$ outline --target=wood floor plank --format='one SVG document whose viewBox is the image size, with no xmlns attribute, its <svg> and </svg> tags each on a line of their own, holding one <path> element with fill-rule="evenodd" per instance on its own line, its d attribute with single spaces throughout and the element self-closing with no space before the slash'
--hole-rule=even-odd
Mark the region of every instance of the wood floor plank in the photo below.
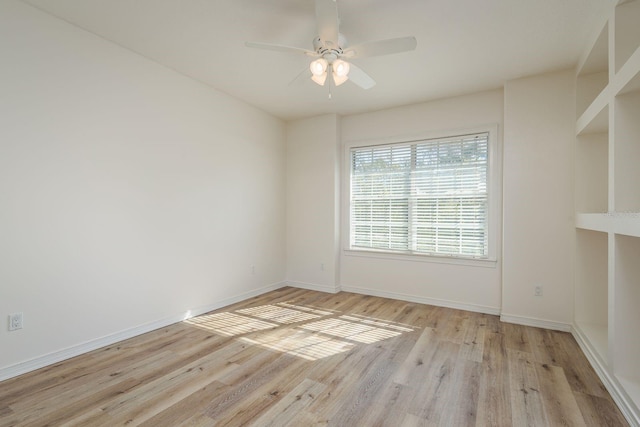
<svg viewBox="0 0 640 427">
<path fill-rule="evenodd" d="M 99 408 L 94 407 L 87 411 L 82 412 L 75 416 L 66 416 L 64 421 L 61 422 L 60 427 L 92 426 L 94 420 L 99 420 L 102 422 L 109 417 Z"/>
<path fill-rule="evenodd" d="M 478 407 L 478 423 L 481 425 L 504 425 L 506 420 L 511 420 L 512 416 L 510 401 L 508 364 L 504 342 L 504 336 L 499 333 L 490 332 L 485 334 L 483 362 L 480 384 Z"/>
<path fill-rule="evenodd" d="M 406 413 L 400 425 L 400 427 L 419 427 L 423 425 L 426 421 L 415 415 L 408 413 Z"/>
<path fill-rule="evenodd" d="M 526 328 L 526 334 L 528 335 L 531 347 L 531 352 L 539 363 L 555 366 L 559 366 L 563 359 L 559 353 L 559 349 L 555 348 L 553 337 L 553 331 L 537 328 Z"/>
<path fill-rule="evenodd" d="M 372 398 L 367 410 L 363 415 L 359 422 L 362 425 L 376 425 L 393 427 L 397 427 L 404 417 L 412 400 L 404 398 L 407 394 L 404 386 L 391 382 L 385 382 L 379 390 Z"/>
<path fill-rule="evenodd" d="M 326 387 L 325 385 L 305 378 L 301 383 L 283 397 L 283 398 L 273 405 L 256 420 L 249 425 L 257 427 L 286 426 L 294 420 L 299 412 L 306 409 Z"/>
<path fill-rule="evenodd" d="M 529 426 L 534 427 L 549 424 L 545 414 L 540 391 L 540 386 L 535 367 L 536 362 L 534 362 L 531 354 L 516 350 L 507 349 L 507 354 L 509 374 L 509 379 L 512 415 L 513 424 L 520 426 Z"/>
<path fill-rule="evenodd" d="M 594 427 L 613 427 L 626 425 L 626 421 L 614 403 L 609 399 L 603 397 L 590 395 L 578 392 L 574 392 L 574 396 L 583 416 L 586 425 Z"/>
<path fill-rule="evenodd" d="M 92 426 L 140 425 L 144 427 L 277 425 L 304 426 L 483 426 L 628 425 L 570 334 L 501 323 L 500 317 L 345 292 L 331 294 L 284 287 L 187 321 L 181 322 L 0 383 L 0 426 Z"/>
<path fill-rule="evenodd" d="M 487 332 L 496 333 L 502 333 L 502 328 L 505 323 L 501 322 L 499 316 L 490 315 L 486 314 L 480 314 L 481 318 L 480 323 L 481 326 L 485 326 Z"/>
<path fill-rule="evenodd" d="M 132 378 L 113 385 L 108 388 L 80 399 L 75 400 L 69 404 L 64 403 L 46 412 L 47 425 L 56 425 L 61 424 L 68 419 L 75 417 L 88 411 L 115 397 L 125 394 L 130 390 L 140 385 L 139 380 Z M 42 426 L 42 420 L 38 419 L 21 420 L 17 425 L 28 427 Z"/>
<path fill-rule="evenodd" d="M 480 323 L 480 316 L 473 316 L 471 320 L 469 321 L 463 338 L 459 356 L 462 358 L 480 363 L 483 359 L 484 347 L 484 338 L 486 330 L 486 326 Z"/>
<path fill-rule="evenodd" d="M 609 395 L 606 389 L 589 363 L 583 358 L 576 358 L 574 354 L 580 354 L 581 351 L 575 339 L 568 333 L 554 331 L 551 335 L 554 348 L 557 351 L 555 356 L 559 358 L 558 365 L 563 368 L 568 381 L 573 391 L 600 397 L 608 397 Z"/>
<path fill-rule="evenodd" d="M 303 361 L 299 360 L 282 370 L 284 377 L 275 388 L 273 381 L 267 381 L 257 387 L 244 396 L 244 398 L 228 411 L 222 412 L 218 410 L 211 412 L 211 407 L 206 413 L 216 421 L 216 425 L 221 426 L 244 426 L 250 424 L 279 401 L 282 397 L 286 395 L 299 383 L 307 364 Z"/>
<path fill-rule="evenodd" d="M 3 382 L 3 392 L 0 396 L 0 404 L 10 405 L 28 400 L 30 396 L 37 395 L 37 400 L 45 399 L 49 396 L 61 394 L 61 387 L 74 388 L 77 384 L 90 382 L 93 380 L 92 375 L 109 372 L 109 376 L 117 372 L 120 366 L 134 366 L 137 362 L 146 360 L 149 354 L 154 354 L 162 351 L 162 347 L 177 343 L 177 337 L 183 332 L 181 327 L 176 327 L 175 331 L 170 328 L 165 328 L 142 335 L 138 346 L 130 344 L 134 339 L 124 341 L 116 345 L 111 346 L 55 364 L 7 381 Z"/>
<path fill-rule="evenodd" d="M 116 362 L 112 369 L 102 369 L 90 375 L 84 375 L 71 381 L 62 383 L 58 386 L 43 390 L 35 396 L 33 394 L 11 405 L 15 411 L 25 411 L 30 408 L 33 413 L 33 407 L 42 407 L 41 415 L 45 415 L 47 410 L 72 401 L 79 396 L 98 392 L 120 382 L 137 376 L 139 377 L 150 370 L 163 366 L 174 357 L 170 352 L 164 351 L 159 353 L 151 355 L 147 358 L 131 364 L 125 367 L 120 362 Z"/>
<path fill-rule="evenodd" d="M 335 414 L 328 417 L 330 421 L 329 425 L 337 426 L 352 425 L 356 425 L 365 417 L 377 395 L 387 382 L 396 368 L 396 364 L 391 361 L 392 356 L 388 350 L 384 350 L 382 357 L 377 360 L 377 363 L 372 364 L 360 379 L 350 394 L 350 398 L 343 403 Z"/>
<path fill-rule="evenodd" d="M 408 386 L 411 378 L 421 377 L 415 372 L 416 368 L 424 365 L 425 360 L 429 360 L 436 348 L 437 343 L 436 343 L 433 330 L 430 328 L 425 328 L 421 334 L 405 360 L 395 374 L 393 380 L 395 383 Z"/>
<path fill-rule="evenodd" d="M 508 349 L 531 353 L 532 352 L 526 327 L 509 323 L 502 323 L 502 332 L 505 338 L 505 347 Z"/>
<path fill-rule="evenodd" d="M 226 393 L 211 401 L 205 413 L 220 425 L 232 425 L 237 422 L 249 423 L 264 410 L 279 400 L 281 396 L 292 389 L 292 380 L 298 377 L 308 366 L 308 361 L 285 354 L 280 354 L 273 352 L 271 357 L 266 364 L 262 364 L 261 370 L 255 371 L 249 376 L 229 387 Z"/>
<path fill-rule="evenodd" d="M 387 353 L 382 348 L 376 347 L 369 349 L 354 349 L 343 357 L 334 356 L 335 365 L 329 362 L 319 365 L 319 369 L 312 369 L 307 373 L 307 377 L 327 385 L 325 392 L 310 406 L 309 410 L 321 416 L 327 423 L 351 397 L 355 395 L 358 385 L 362 378 L 382 360 L 386 360 Z"/>
<path fill-rule="evenodd" d="M 457 363 L 460 344 L 445 341 L 438 341 L 435 350 L 429 359 L 424 361 L 420 367 L 424 368 L 421 374 L 416 373 L 408 385 L 412 388 L 411 397 L 407 396 L 404 398 L 410 398 L 411 402 L 408 407 L 409 412 L 437 425 L 443 422 L 442 416 L 446 414 L 446 410 L 450 397 L 450 391 L 453 385 L 454 370 Z"/>
<path fill-rule="evenodd" d="M 288 427 L 296 427 L 300 426 L 309 427 L 320 427 L 328 425 L 328 421 L 317 414 L 308 411 L 305 409 L 300 411 L 292 421 L 285 426 Z"/>
<path fill-rule="evenodd" d="M 584 419 L 562 368 L 545 364 L 536 364 L 535 368 L 539 379 L 541 395 L 545 414 L 550 425 L 575 426 L 580 426 L 585 425 Z"/>
<path fill-rule="evenodd" d="M 170 426 L 182 425 L 190 420 L 194 414 L 202 414 L 211 401 L 224 392 L 229 386 L 218 381 L 213 381 L 190 395 L 156 414 L 139 425 L 142 427 Z M 209 423 L 211 418 L 205 417 Z"/>
<path fill-rule="evenodd" d="M 185 421 L 180 424 L 181 427 L 212 427 L 216 425 L 216 422 L 205 414 L 203 413 L 196 413 L 189 418 Z"/>
<path fill-rule="evenodd" d="M 147 359 L 142 359 L 135 363 L 124 365 L 129 359 L 120 360 L 115 358 L 113 367 L 104 367 L 91 374 L 84 374 L 77 377 L 73 376 L 67 381 L 62 380 L 58 386 L 44 388 L 37 393 L 33 392 L 25 393 L 24 397 L 15 402 L 12 406 L 16 412 L 28 414 L 20 421 L 24 423 L 33 418 L 52 417 L 51 413 L 61 406 L 68 406 L 79 400 L 83 400 L 87 395 L 101 396 L 101 392 L 118 386 L 118 384 L 131 379 L 134 375 L 138 375 L 160 366 L 165 366 L 168 360 L 171 360 L 171 352 L 164 351 L 162 352 L 148 355 Z M 143 383 L 138 379 L 137 384 Z"/>
<path fill-rule="evenodd" d="M 449 341 L 458 344 L 462 344 L 468 328 L 469 324 L 470 313 L 459 310 L 447 310 L 446 312 L 448 317 L 445 320 L 437 330 L 438 339 Z"/>
<path fill-rule="evenodd" d="M 107 426 L 132 424 L 137 425 L 143 422 L 182 400 L 187 398 L 192 394 L 215 381 L 229 371 L 236 370 L 239 366 L 226 364 L 224 360 L 212 359 L 206 359 L 186 366 L 181 370 L 172 372 L 139 388 L 135 396 L 122 398 L 107 405 L 102 409 L 111 417 Z"/>
<path fill-rule="evenodd" d="M 456 408 L 456 411 L 442 411 L 445 415 L 441 417 L 441 425 L 451 427 L 474 426 L 477 424 L 478 404 L 478 398 L 482 373 L 482 363 L 462 358 L 458 358 L 454 373 L 449 399 L 447 407 Z"/>
<path fill-rule="evenodd" d="M 428 311 L 424 309 L 425 305 L 410 302 L 406 302 L 393 320 L 397 322 L 401 325 L 420 330 L 425 329 L 428 315 Z"/>
</svg>

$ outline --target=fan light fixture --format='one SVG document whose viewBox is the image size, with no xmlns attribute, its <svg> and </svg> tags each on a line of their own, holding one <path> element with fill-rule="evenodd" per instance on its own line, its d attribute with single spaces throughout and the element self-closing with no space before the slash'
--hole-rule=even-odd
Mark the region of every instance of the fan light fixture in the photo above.
<svg viewBox="0 0 640 427">
<path fill-rule="evenodd" d="M 327 60 L 323 58 L 319 58 L 311 62 L 310 67 L 311 72 L 315 76 L 319 76 L 326 72 L 326 71 L 328 64 Z"/>
<path fill-rule="evenodd" d="M 319 85 L 323 86 L 326 80 L 327 76 L 326 72 L 328 65 L 328 61 L 323 58 L 319 58 L 313 61 L 312 61 L 309 68 L 312 74 L 311 79 Z"/>
<path fill-rule="evenodd" d="M 312 80 L 316 83 L 322 86 L 325 84 L 328 73 L 327 70 L 330 66 L 335 85 L 338 86 L 342 84 L 348 80 L 348 75 L 350 68 L 349 63 L 340 59 L 336 59 L 330 62 L 323 58 L 318 58 L 310 63 L 309 67 L 312 74 Z"/>
<path fill-rule="evenodd" d="M 348 80 L 348 75 L 350 68 L 349 63 L 339 59 L 334 61 L 332 65 L 333 75 L 334 82 L 336 86 L 339 86 Z"/>
</svg>

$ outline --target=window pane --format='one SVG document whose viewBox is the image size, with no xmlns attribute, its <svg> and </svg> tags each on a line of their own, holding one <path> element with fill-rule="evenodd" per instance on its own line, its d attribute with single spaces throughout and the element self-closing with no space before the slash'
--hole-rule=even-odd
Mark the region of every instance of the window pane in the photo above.
<svg viewBox="0 0 640 427">
<path fill-rule="evenodd" d="M 409 202 L 411 174 L 411 145 L 401 145 L 400 146 L 362 149 L 352 152 L 351 200 L 352 246 L 369 248 L 406 251 L 408 247 L 408 234 Z"/>
<path fill-rule="evenodd" d="M 484 133 L 381 147 L 358 148 L 351 152 L 351 247 L 357 247 L 470 257 L 486 257 L 488 253 L 488 205 L 487 184 L 488 162 L 488 133 Z"/>
</svg>

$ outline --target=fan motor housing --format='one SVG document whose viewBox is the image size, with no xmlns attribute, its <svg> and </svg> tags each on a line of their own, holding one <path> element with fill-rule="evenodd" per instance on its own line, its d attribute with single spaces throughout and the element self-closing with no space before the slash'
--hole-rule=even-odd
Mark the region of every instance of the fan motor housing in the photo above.
<svg viewBox="0 0 640 427">
<path fill-rule="evenodd" d="M 347 41 L 345 37 L 340 33 L 338 35 L 337 46 L 331 41 L 326 41 L 322 40 L 319 35 L 313 39 L 313 45 L 315 52 L 322 56 L 329 54 L 333 54 L 337 57 L 343 54 L 343 49 L 347 46 Z"/>
</svg>

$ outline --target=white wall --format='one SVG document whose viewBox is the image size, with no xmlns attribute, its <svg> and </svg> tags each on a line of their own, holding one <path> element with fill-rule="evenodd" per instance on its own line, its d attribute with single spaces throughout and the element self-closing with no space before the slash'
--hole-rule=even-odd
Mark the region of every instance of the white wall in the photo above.
<svg viewBox="0 0 640 427">
<path fill-rule="evenodd" d="M 573 255 L 574 251 L 573 150 L 575 139 L 575 77 L 571 70 L 510 81 L 505 84 L 504 174 L 504 219 L 503 316 L 514 321 L 535 323 L 539 318 L 547 323 L 557 322 L 559 327 L 571 324 L 573 313 Z M 535 285 L 543 285 L 543 297 L 534 296 Z"/>
<path fill-rule="evenodd" d="M 343 288 L 360 292 L 471 309 L 486 312 L 499 312 L 501 291 L 501 260 L 491 267 L 470 265 L 456 265 L 433 262 L 421 262 L 353 256 L 343 253 L 341 257 L 341 284 Z M 377 140 L 401 136 L 412 136 L 441 131 L 453 131 L 496 123 L 501 134 L 503 111 L 503 90 L 496 90 L 364 114 L 343 117 L 341 125 L 342 142 Z M 500 230 L 495 230 L 498 234 L 498 253 L 500 253 Z M 498 145 L 502 141 L 499 134 Z"/>
<path fill-rule="evenodd" d="M 286 279 L 294 284 L 326 290 L 344 289 L 498 313 L 517 321 L 540 320 L 568 325 L 572 319 L 573 224 L 572 167 L 574 79 L 569 71 L 508 82 L 504 89 L 346 117 L 327 115 L 287 124 L 227 96 L 16 1 L 0 2 L 0 183 L 0 377 L 4 368 L 109 336 L 264 291 Z M 501 145 L 504 122 L 504 246 L 495 268 L 349 256 L 340 252 L 340 165 L 343 143 L 499 124 Z M 25 329 L 7 333 L 7 313 L 24 312 Z M 535 284 L 544 285 L 544 297 L 533 297 Z"/>
<path fill-rule="evenodd" d="M 466 129 L 481 125 L 496 124 L 501 128 L 503 91 L 498 90 L 366 114 L 340 117 L 332 114 L 289 122 L 287 129 L 287 282 L 295 286 L 328 291 L 341 289 L 498 313 L 500 308 L 500 261 L 490 267 L 393 260 L 344 255 L 340 249 L 341 212 L 340 207 L 340 168 L 344 153 L 343 142 L 378 139 L 406 135 L 410 136 L 427 132 Z M 498 254 L 500 250 L 501 230 L 498 226 Z M 499 208 L 495 215 L 501 216 Z"/>
<path fill-rule="evenodd" d="M 0 1 L 0 252 L 0 369 L 126 330 L 255 293 L 284 280 L 285 258 L 285 199 L 284 124 L 269 115 L 14 0 Z M 24 330 L 7 332 L 7 314 L 24 312 Z"/>
<path fill-rule="evenodd" d="M 339 212 L 339 118 L 332 114 L 292 122 L 287 125 L 287 256 L 287 281 L 295 286 L 334 292 L 338 284 Z"/>
</svg>

